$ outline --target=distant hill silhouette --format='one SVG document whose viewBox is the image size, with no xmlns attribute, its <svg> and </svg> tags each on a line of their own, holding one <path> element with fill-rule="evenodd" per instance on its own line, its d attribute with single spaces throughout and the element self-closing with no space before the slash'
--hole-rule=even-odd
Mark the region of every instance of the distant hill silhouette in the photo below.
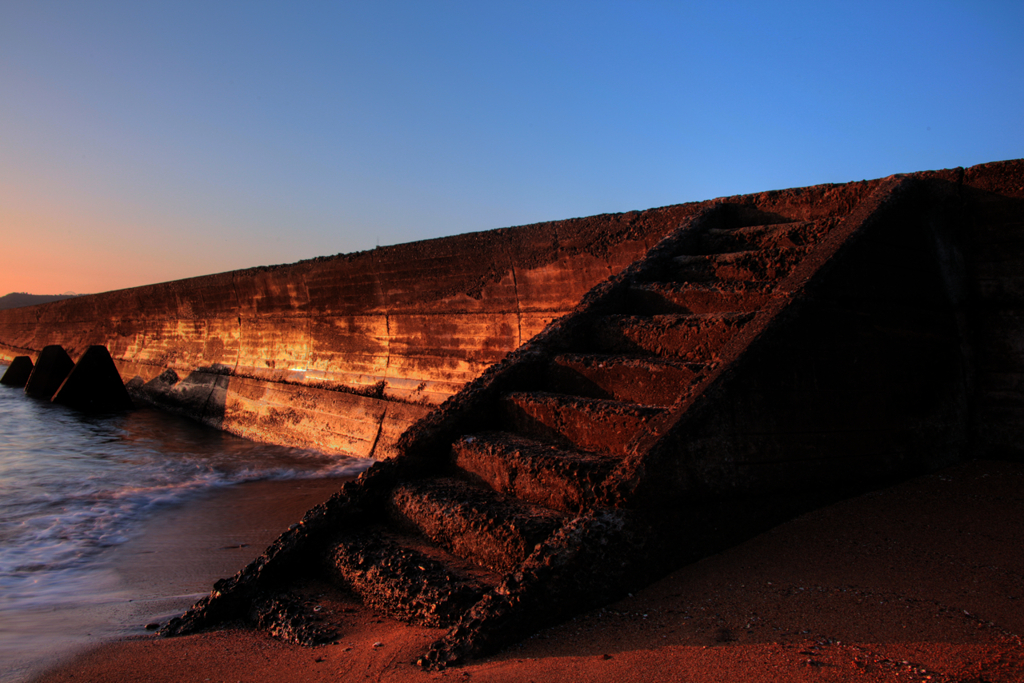
<svg viewBox="0 0 1024 683">
<path fill-rule="evenodd" d="M 10 293 L 0 297 L 0 310 L 16 308 L 57 301 L 74 297 L 79 295 L 70 293 L 54 295 L 37 295 L 25 293 Z"/>
</svg>

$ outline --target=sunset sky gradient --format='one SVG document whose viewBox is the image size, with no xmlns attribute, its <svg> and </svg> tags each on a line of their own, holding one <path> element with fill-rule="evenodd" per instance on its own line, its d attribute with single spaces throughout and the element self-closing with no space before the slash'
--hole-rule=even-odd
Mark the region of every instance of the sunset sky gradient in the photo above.
<svg viewBox="0 0 1024 683">
<path fill-rule="evenodd" d="M 712 197 L 1024 157 L 1024 2 L 1006 1 L 697 3 L 629 1 L 615 2 L 72 2 L 0 0 L 0 292 L 95 292 L 484 229 L 708 199 Z"/>
</svg>

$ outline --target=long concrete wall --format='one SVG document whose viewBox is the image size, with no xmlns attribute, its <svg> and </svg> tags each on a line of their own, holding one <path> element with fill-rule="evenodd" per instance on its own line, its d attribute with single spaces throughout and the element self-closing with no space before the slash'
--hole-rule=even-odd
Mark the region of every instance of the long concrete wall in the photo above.
<svg viewBox="0 0 1024 683">
<path fill-rule="evenodd" d="M 388 457 L 393 441 L 409 425 L 556 318 L 569 310 L 591 287 L 632 262 L 696 208 L 694 204 L 475 233 L 278 266 L 255 268 L 77 298 L 73 300 L 0 312 L 0 358 L 37 354 L 47 344 L 61 344 L 75 360 L 92 344 L 106 345 L 135 398 L 250 438 L 363 456 Z"/>
<path fill-rule="evenodd" d="M 684 219 L 714 202 L 706 202 L 481 232 L 284 265 L 250 269 L 106 293 L 0 313 L 0 359 L 36 354 L 48 344 L 62 344 L 75 360 L 92 344 L 106 345 L 135 398 L 249 438 L 377 458 L 388 458 L 400 433 L 488 367 L 574 306 L 586 291 L 635 260 Z M 970 363 L 977 377 L 972 420 L 980 449 L 987 454 L 1024 452 L 1024 323 L 1024 161 L 1011 161 L 925 175 L 957 184 L 962 196 L 973 342 Z M 815 220 L 854 206 L 877 184 L 873 181 L 793 189 L 715 200 L 744 203 L 794 219 Z"/>
</svg>

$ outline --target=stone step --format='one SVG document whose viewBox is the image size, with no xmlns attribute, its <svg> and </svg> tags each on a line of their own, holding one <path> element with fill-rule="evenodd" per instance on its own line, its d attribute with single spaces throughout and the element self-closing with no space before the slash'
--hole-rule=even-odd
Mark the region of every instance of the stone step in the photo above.
<svg viewBox="0 0 1024 683">
<path fill-rule="evenodd" d="M 597 352 L 636 355 L 646 354 L 698 363 L 706 363 L 718 360 L 717 352 L 741 327 L 753 317 L 752 313 L 670 314 L 647 316 L 615 315 L 604 316 L 596 320 L 589 337 L 590 350 Z"/>
<path fill-rule="evenodd" d="M 702 283 L 680 282 L 655 282 L 633 285 L 627 292 L 627 305 L 630 312 L 635 314 L 706 313 L 749 312 L 759 310 L 771 299 L 772 283 L 740 282 L 706 282 Z"/>
<path fill-rule="evenodd" d="M 418 538 L 398 533 L 384 526 L 374 526 L 345 535 L 328 552 L 327 565 L 332 578 L 356 594 L 369 607 L 390 617 L 433 627 L 451 627 L 487 592 L 500 582 L 498 575 L 474 566 Z"/>
<path fill-rule="evenodd" d="M 673 258 L 674 267 L 669 269 L 671 279 L 678 281 L 697 282 L 729 282 L 733 281 L 754 282 L 765 282 L 774 281 L 784 278 L 803 257 L 808 249 L 804 247 L 787 247 L 764 250 L 752 250 L 712 254 L 694 254 L 680 255 Z"/>
<path fill-rule="evenodd" d="M 653 405 L 673 405 L 681 393 L 704 368 L 704 364 L 683 362 L 655 357 L 637 357 L 618 354 L 564 354 L 554 358 L 549 366 L 546 389 L 556 393 Z"/>
<path fill-rule="evenodd" d="M 474 476 L 493 489 L 526 501 L 552 509 L 575 513 L 593 505 L 598 488 L 619 461 L 617 458 L 562 447 L 506 432 L 484 432 L 464 436 L 452 445 L 452 457 L 454 464 L 461 470 Z"/>
<path fill-rule="evenodd" d="M 527 503 L 487 488 L 450 478 L 433 478 L 405 483 L 396 487 L 390 497 L 389 511 L 396 521 L 415 530 L 455 555 L 500 573 L 508 572 L 524 561 L 538 543 L 542 542 L 565 522 L 563 514 Z"/>
<path fill-rule="evenodd" d="M 580 449 L 615 455 L 625 455 L 629 443 L 651 418 L 664 412 L 663 407 L 610 400 L 585 398 L 544 392 L 513 392 L 501 397 L 502 409 L 510 431 Z"/>
<path fill-rule="evenodd" d="M 707 254 L 752 250 L 761 250 L 774 248 L 805 247 L 814 243 L 824 234 L 824 228 L 813 222 L 799 221 L 795 222 L 760 225 L 726 229 L 710 229 L 703 236 L 701 242 L 702 252 Z"/>
</svg>

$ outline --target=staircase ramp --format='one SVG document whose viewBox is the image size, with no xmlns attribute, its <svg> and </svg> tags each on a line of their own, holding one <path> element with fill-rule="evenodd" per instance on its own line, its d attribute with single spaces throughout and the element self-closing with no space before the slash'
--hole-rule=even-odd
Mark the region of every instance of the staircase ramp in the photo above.
<svg viewBox="0 0 1024 683">
<path fill-rule="evenodd" d="M 290 587 L 309 577 L 349 594 L 382 617 L 450 629 L 418 662 L 436 669 L 499 649 L 544 627 L 612 600 L 706 551 L 709 530 L 731 539 L 719 524 L 723 501 L 736 510 L 735 498 L 780 490 L 722 486 L 730 466 L 693 466 L 678 445 L 696 418 L 735 394 L 743 379 L 744 357 L 800 319 L 801 302 L 814 296 L 816 281 L 842 274 L 843 253 L 901 196 L 913 190 L 897 176 L 881 182 L 873 194 L 845 214 L 810 221 L 761 211 L 755 206 L 719 202 L 686 222 L 636 263 L 588 293 L 573 312 L 553 324 L 407 431 L 398 443 L 398 458 L 378 463 L 292 527 L 259 558 L 234 577 L 218 582 L 210 595 L 162 630 L 165 635 L 188 633 L 231 619 L 251 619 L 300 641 L 331 637 L 329 630 L 306 628 L 316 617 L 297 609 L 268 609 Z M 735 519 L 748 531 L 757 506 Z"/>
</svg>

